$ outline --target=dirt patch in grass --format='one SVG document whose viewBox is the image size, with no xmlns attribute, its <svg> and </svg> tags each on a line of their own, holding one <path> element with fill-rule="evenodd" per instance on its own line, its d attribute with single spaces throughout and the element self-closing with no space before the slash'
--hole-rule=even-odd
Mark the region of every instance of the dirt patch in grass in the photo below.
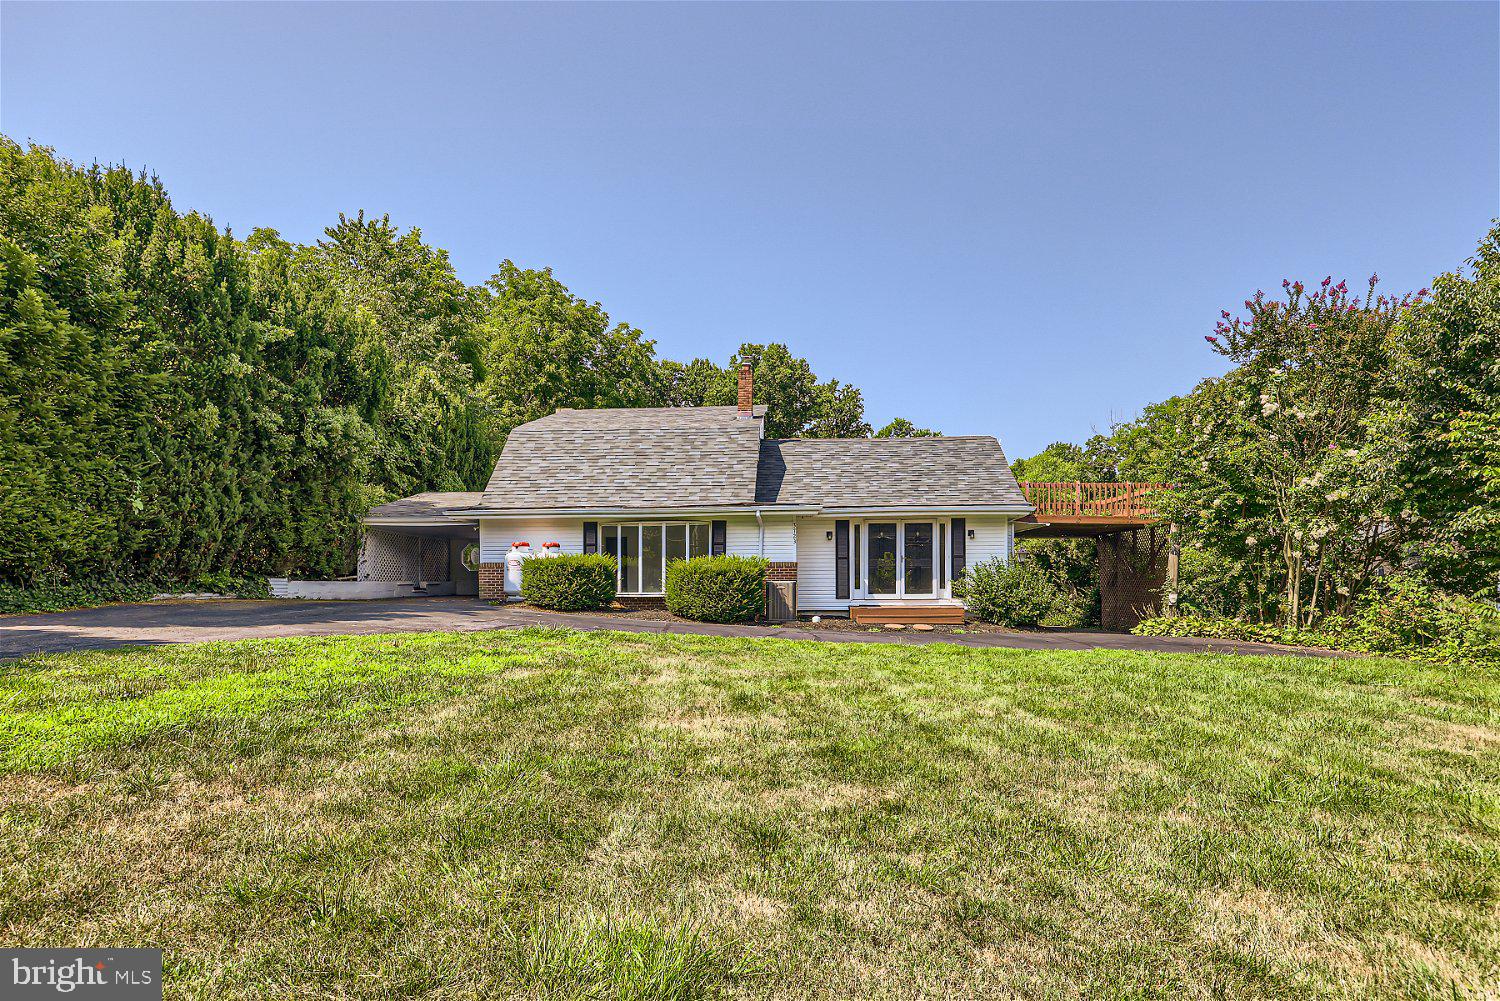
<svg viewBox="0 0 1500 1001">
<path fill-rule="evenodd" d="M 1433 748 L 1471 755 L 1492 754 L 1500 751 L 1500 728 L 1487 725 L 1457 723 L 1446 720 L 1432 723 L 1425 737 Z"/>
</svg>

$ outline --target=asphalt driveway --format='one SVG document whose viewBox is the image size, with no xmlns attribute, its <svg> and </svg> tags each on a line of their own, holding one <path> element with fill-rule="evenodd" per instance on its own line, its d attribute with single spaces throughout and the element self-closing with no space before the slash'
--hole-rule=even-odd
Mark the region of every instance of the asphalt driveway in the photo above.
<svg viewBox="0 0 1500 1001">
<path fill-rule="evenodd" d="M 581 629 L 798 639 L 841 642 L 948 643 L 971 647 L 1058 650 L 1113 649 L 1166 652 L 1210 652 L 1252 654 L 1322 653 L 1240 641 L 1145 637 L 1114 633 L 1053 631 L 1014 633 L 930 634 L 829 631 L 793 626 L 769 628 L 632 619 L 615 615 L 559 614 L 514 607 L 497 607 L 475 599 L 445 597 L 397 599 L 378 601 L 188 601 L 119 605 L 46 614 L 0 616 L 0 660 L 42 653 L 131 646 L 272 637 L 359 634 L 422 631 L 473 631 L 547 625 Z"/>
</svg>

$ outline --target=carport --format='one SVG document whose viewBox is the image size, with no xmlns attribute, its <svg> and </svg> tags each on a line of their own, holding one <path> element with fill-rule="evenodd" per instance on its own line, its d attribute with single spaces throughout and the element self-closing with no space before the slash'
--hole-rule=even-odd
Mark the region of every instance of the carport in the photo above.
<svg viewBox="0 0 1500 1001">
<path fill-rule="evenodd" d="M 428 492 L 377 506 L 362 521 L 364 531 L 355 578 L 335 581 L 270 580 L 274 598 L 366 599 L 417 596 L 478 596 L 478 519 L 453 518 L 444 512 L 475 506 L 481 495 L 468 492 Z"/>
<path fill-rule="evenodd" d="M 414 594 L 476 596 L 478 592 L 478 520 L 450 517 L 445 511 L 472 507 L 479 502 L 480 494 L 467 492 L 428 492 L 377 506 L 362 519 L 365 529 L 357 576 L 359 582 L 409 584 Z"/>
</svg>

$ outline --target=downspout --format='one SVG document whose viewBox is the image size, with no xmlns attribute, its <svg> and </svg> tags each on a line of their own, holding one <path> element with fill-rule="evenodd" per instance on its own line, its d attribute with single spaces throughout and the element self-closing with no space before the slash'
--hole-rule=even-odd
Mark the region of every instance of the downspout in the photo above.
<svg viewBox="0 0 1500 1001">
<path fill-rule="evenodd" d="M 762 509 L 758 507 L 754 511 L 758 526 L 759 556 L 764 559 L 765 553 L 765 547 L 764 524 L 762 518 Z"/>
</svg>

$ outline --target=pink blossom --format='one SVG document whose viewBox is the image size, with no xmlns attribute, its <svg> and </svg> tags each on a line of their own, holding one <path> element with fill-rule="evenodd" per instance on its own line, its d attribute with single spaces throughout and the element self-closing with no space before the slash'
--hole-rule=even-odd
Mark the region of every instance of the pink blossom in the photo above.
<svg viewBox="0 0 1500 1001">
<path fill-rule="evenodd" d="M 1205 335 L 1204 340 L 1213 344 L 1218 344 L 1218 337 L 1211 335 Z"/>
</svg>

